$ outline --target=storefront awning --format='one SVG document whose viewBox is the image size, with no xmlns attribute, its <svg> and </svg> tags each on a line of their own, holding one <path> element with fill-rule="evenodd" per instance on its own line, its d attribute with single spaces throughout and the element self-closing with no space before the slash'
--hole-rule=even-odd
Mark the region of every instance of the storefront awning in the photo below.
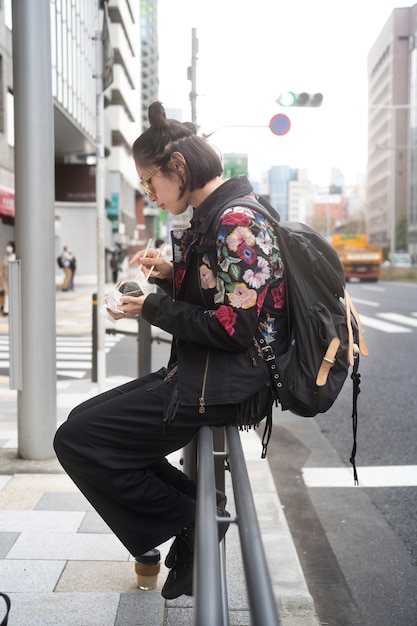
<svg viewBox="0 0 417 626">
<path fill-rule="evenodd" d="M 13 190 L 0 186 L 0 217 L 15 217 L 15 195 Z"/>
</svg>

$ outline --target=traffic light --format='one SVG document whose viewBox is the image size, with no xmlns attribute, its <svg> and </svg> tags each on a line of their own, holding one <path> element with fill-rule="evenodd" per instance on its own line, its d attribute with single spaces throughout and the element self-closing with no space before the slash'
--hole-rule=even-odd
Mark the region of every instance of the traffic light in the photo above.
<svg viewBox="0 0 417 626">
<path fill-rule="evenodd" d="M 323 101 L 323 94 L 319 93 L 314 93 L 312 94 L 304 92 L 299 93 L 291 92 L 282 92 L 277 99 L 277 103 L 281 106 L 286 107 L 320 107 Z"/>
</svg>

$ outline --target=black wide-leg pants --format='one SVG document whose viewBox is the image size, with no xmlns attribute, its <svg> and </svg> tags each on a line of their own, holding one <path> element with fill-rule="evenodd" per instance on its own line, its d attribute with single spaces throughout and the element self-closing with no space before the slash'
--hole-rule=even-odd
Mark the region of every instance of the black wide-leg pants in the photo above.
<svg viewBox="0 0 417 626">
<path fill-rule="evenodd" d="M 170 391 L 170 385 L 164 382 L 162 372 L 156 372 L 101 394 L 77 406 L 57 431 L 54 441 L 55 450 L 60 463 L 80 490 L 133 556 L 142 554 L 177 534 L 186 526 L 195 521 L 196 484 L 168 462 L 165 457 L 189 443 L 202 425 L 221 426 L 236 422 L 235 405 L 207 406 L 205 414 L 200 414 L 197 407 L 179 406 L 173 422 L 164 422 L 163 413 Z"/>
</svg>

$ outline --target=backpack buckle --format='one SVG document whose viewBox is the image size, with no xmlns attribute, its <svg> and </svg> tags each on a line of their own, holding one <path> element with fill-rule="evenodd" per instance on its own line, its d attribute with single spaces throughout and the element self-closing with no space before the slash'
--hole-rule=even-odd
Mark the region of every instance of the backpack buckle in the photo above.
<svg viewBox="0 0 417 626">
<path fill-rule="evenodd" d="M 270 345 L 267 345 L 261 348 L 263 360 L 267 362 L 271 361 L 275 359 L 275 355 Z"/>
</svg>

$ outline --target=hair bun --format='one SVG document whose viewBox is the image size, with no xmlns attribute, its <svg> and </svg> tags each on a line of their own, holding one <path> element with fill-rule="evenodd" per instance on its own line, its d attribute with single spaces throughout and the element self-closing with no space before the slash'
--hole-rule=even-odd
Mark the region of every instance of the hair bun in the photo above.
<svg viewBox="0 0 417 626">
<path fill-rule="evenodd" d="M 161 102 L 157 101 L 151 104 L 148 109 L 148 116 L 149 122 L 152 127 L 158 128 L 167 127 L 168 123 L 165 110 Z"/>
<path fill-rule="evenodd" d="M 196 135 L 197 133 L 197 128 L 195 124 L 191 122 L 184 122 L 183 125 L 186 128 L 191 131 L 192 134 Z"/>
</svg>

